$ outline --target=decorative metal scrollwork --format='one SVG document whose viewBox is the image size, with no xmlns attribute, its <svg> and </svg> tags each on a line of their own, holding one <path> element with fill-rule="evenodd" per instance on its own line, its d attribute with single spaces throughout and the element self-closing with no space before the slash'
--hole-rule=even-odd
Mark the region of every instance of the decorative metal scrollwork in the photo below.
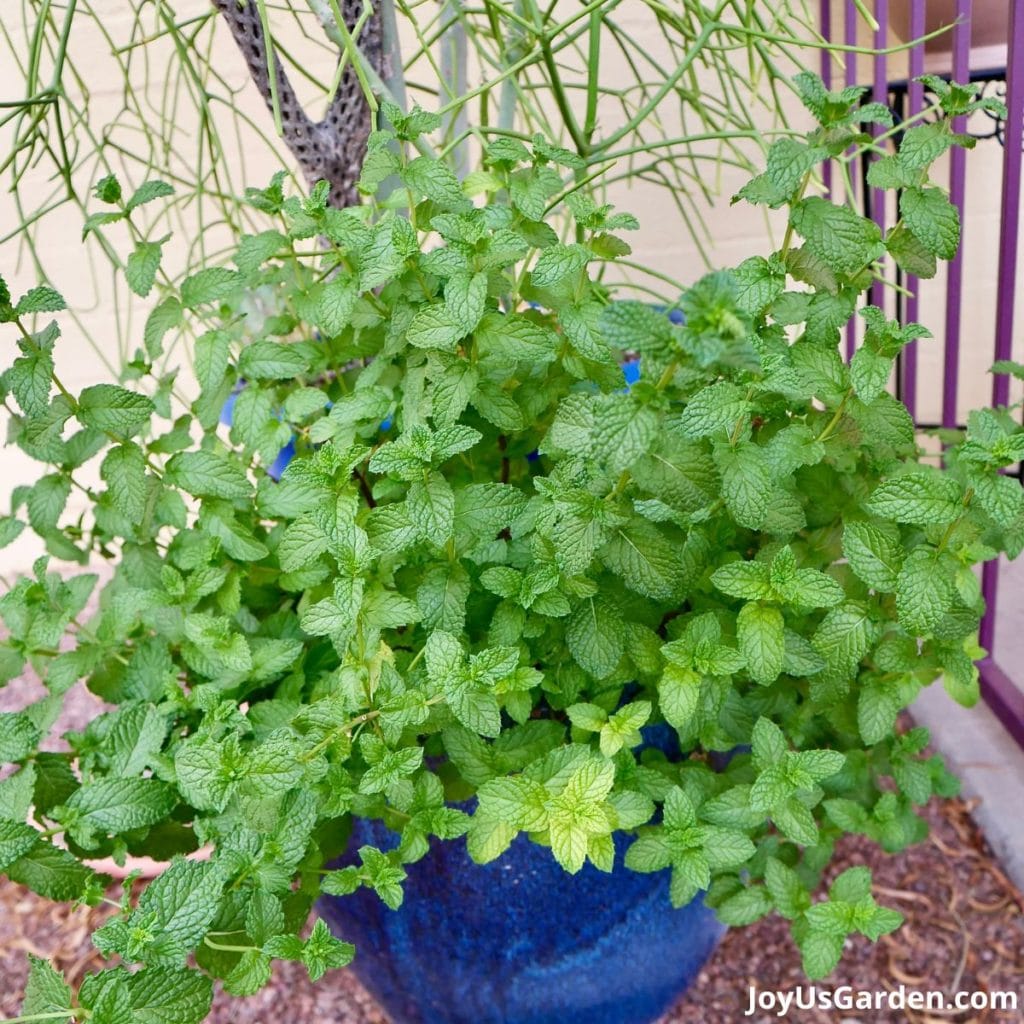
<svg viewBox="0 0 1024 1024">
<path fill-rule="evenodd" d="M 992 111 L 983 109 L 974 116 L 968 126 L 968 134 L 979 140 L 991 138 L 995 138 L 1001 146 L 1005 146 L 1005 119 Z M 986 78 L 981 81 L 980 99 L 989 97 L 999 100 L 1005 104 L 1007 91 L 1006 74 L 1005 69 L 998 73 L 998 77 Z M 975 120 L 986 125 L 986 130 L 982 131 L 975 130 L 974 125 Z"/>
<path fill-rule="evenodd" d="M 977 140 L 995 139 L 1001 146 L 1005 146 L 1005 118 L 990 110 L 980 109 L 971 116 L 966 133 Z M 1005 103 L 1007 90 L 1006 67 L 971 72 L 970 79 L 972 83 L 980 85 L 979 98 L 993 98 Z M 909 82 L 903 80 L 889 84 L 889 105 L 897 125 L 907 118 Z M 924 94 L 926 107 L 936 100 L 934 93 L 926 89 Z M 951 75 L 944 74 L 939 77 L 950 81 Z"/>
</svg>

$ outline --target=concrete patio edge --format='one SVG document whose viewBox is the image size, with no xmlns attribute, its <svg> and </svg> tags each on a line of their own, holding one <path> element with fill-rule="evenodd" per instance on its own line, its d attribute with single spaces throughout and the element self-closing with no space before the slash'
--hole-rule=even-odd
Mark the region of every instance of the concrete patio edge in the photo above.
<svg viewBox="0 0 1024 1024">
<path fill-rule="evenodd" d="M 962 796 L 980 800 L 973 814 L 1005 872 L 1019 889 L 1024 891 L 1024 753 L 984 702 L 968 710 L 953 702 L 938 681 L 924 690 L 909 710 L 916 722 L 929 729 L 934 747 L 945 759 L 949 768 L 962 780 Z"/>
</svg>

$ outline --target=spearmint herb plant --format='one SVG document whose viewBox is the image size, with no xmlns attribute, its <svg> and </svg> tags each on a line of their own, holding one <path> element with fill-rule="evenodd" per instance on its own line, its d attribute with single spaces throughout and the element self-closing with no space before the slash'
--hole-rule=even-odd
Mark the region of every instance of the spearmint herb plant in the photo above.
<svg viewBox="0 0 1024 1024">
<path fill-rule="evenodd" d="M 44 285 L 0 306 L 20 351 L 1 378 L 12 442 L 47 467 L 34 485 L 17 488 L 0 530 L 7 542 L 28 525 L 56 559 L 110 562 L 111 576 L 57 574 L 44 557 L 0 599 L 4 680 L 32 665 L 50 692 L 23 712 L 0 715 L 0 758 L 17 768 L 0 782 L 0 869 L 49 899 L 99 903 L 109 883 L 88 861 L 145 854 L 170 863 L 139 895 L 129 883 L 94 944 L 122 964 L 89 975 L 75 994 L 48 963 L 33 960 L 23 1014 L 29 1020 L 200 1022 L 209 1009 L 214 978 L 240 997 L 266 984 L 274 958 L 303 961 L 313 979 L 348 962 L 354 950 L 319 922 L 302 938 L 315 899 L 368 887 L 397 909 L 407 868 L 435 842 L 465 837 L 474 860 L 490 862 L 525 832 L 570 871 L 614 866 L 613 833 L 629 832 L 628 868 L 671 872 L 674 904 L 705 896 L 728 925 L 745 925 L 775 910 L 788 918 L 811 978 L 830 973 L 850 932 L 874 938 L 899 926 L 901 915 L 874 902 L 868 869 L 844 871 L 821 900 L 814 895 L 840 835 L 859 832 L 896 851 L 924 835 L 915 807 L 955 787 L 921 730 L 897 731 L 896 714 L 936 678 L 963 704 L 977 700 L 978 562 L 1024 547 L 1022 489 L 999 470 L 1024 457 L 1024 432 L 1006 409 L 978 411 L 938 464 L 919 447 L 908 411 L 885 390 L 898 351 L 928 331 L 864 308 L 865 342 L 847 366 L 836 347 L 860 295 L 887 259 L 923 277 L 957 249 L 958 213 L 927 175 L 935 157 L 969 140 L 953 133 L 949 117 L 974 108 L 973 90 L 955 85 L 941 96 L 945 116 L 904 130 L 898 150 L 873 164 L 871 184 L 900 190 L 900 221 L 884 235 L 851 207 L 812 193 L 819 164 L 869 140 L 861 126 L 889 115 L 805 74 L 798 88 L 820 125 L 803 140 L 780 139 L 741 198 L 789 210 L 781 250 L 703 279 L 681 297 L 682 325 L 638 302 L 616 301 L 600 282 L 600 265 L 627 253 L 632 220 L 573 191 L 578 158 L 541 140 L 497 139 L 465 183 L 409 147 L 437 119 L 387 111 L 395 132 L 374 134 L 360 187 L 367 196 L 389 178 L 387 204 L 333 210 L 320 186 L 305 198 L 284 195 L 280 179 L 247 195 L 268 226 L 239 240 L 231 265 L 203 267 L 153 309 L 125 377 L 72 394 L 59 378 L 59 328 L 60 294 Z M 68 737 L 69 753 L 40 751 L 68 689 L 82 679 L 113 708 Z M 199 396 L 175 415 L 179 382 L 152 369 L 187 320 L 201 327 L 193 358 Z M 351 816 L 383 819 L 402 839 L 390 853 L 364 846 L 353 866 L 336 868 Z M 127 198 L 107 179 L 93 224 L 121 219 L 169 190 L 158 182 Z M 159 243 L 141 236 L 126 264 L 130 286 L 143 294 L 159 272 Z M 575 219 L 575 240 L 560 240 L 544 219 L 561 206 Z M 643 738 L 656 723 L 675 731 L 677 757 Z M 627 389 L 620 363 L 639 355 L 640 379 Z M 89 499 L 84 515 L 65 511 L 72 489 Z M 230 430 L 218 425 L 233 400 Z"/>
</svg>

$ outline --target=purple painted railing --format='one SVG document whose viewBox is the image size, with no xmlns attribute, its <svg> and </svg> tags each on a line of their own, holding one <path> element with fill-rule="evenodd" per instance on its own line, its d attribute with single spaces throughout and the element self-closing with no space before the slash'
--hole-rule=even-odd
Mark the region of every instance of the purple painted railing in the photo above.
<svg viewBox="0 0 1024 1024">
<path fill-rule="evenodd" d="M 873 74 L 872 101 L 888 105 L 888 58 L 884 53 L 878 52 L 873 60 Z M 873 44 L 877 52 L 886 49 L 889 12 L 889 0 L 875 0 L 875 14 L 878 27 L 875 32 Z M 885 229 L 885 190 L 877 188 L 871 191 L 870 203 L 873 219 L 884 235 Z M 880 280 L 875 280 L 871 290 L 871 301 L 873 305 L 884 308 L 885 304 L 885 284 Z M 874 132 L 877 136 L 883 129 L 879 125 Z"/>
<path fill-rule="evenodd" d="M 1015 286 L 1020 251 L 1022 162 L 1024 147 L 1024 0 L 1010 0 L 1005 77 L 1008 115 L 1001 134 L 1003 154 L 996 324 L 993 359 L 1011 359 L 1014 332 Z M 1019 744 L 1024 747 L 1024 677 L 1015 681 L 1000 662 L 995 619 L 999 590 L 999 563 L 991 562 L 984 567 L 982 589 L 987 608 L 980 630 L 980 642 L 989 654 L 980 664 L 982 696 Z M 899 116 L 912 117 L 924 108 L 924 87 L 914 80 L 925 71 L 924 43 L 898 55 L 875 54 L 871 64 L 872 99 L 891 105 L 899 92 Z M 957 427 L 957 402 L 961 368 L 961 327 L 964 284 L 963 246 L 949 266 L 946 292 L 941 427 Z M 954 81 L 967 82 L 975 71 L 993 71 L 971 67 L 971 0 L 956 0 L 956 23 L 952 32 L 952 61 L 947 71 Z M 907 346 L 897 370 L 897 391 L 918 423 L 918 354 L 916 341 Z M 961 210 L 961 234 L 970 224 L 965 207 L 968 163 L 963 149 L 953 149 L 950 160 L 949 198 Z M 897 300 L 898 311 L 906 320 L 919 320 L 918 279 L 909 275 L 903 282 L 907 295 Z M 876 223 L 885 228 L 884 192 L 868 188 L 862 177 L 862 202 Z M 887 47 L 890 0 L 874 0 L 874 14 L 879 26 L 873 41 L 876 51 Z M 925 35 L 926 0 L 909 0 L 909 37 L 917 40 Z M 843 44 L 856 45 L 859 15 L 854 2 L 844 3 Z M 1008 405 L 1010 394 L 1008 377 L 995 375 L 991 398 L 995 405 Z M 821 0 L 820 31 L 826 41 L 834 39 L 830 0 Z M 845 85 L 859 84 L 856 57 L 848 53 L 845 65 Z M 986 372 L 989 362 L 986 355 L 971 353 L 968 372 Z M 871 302 L 884 307 L 886 296 L 882 285 L 876 282 L 871 291 Z M 832 80 L 831 56 L 822 54 L 822 76 L 829 87 Z M 846 336 L 847 356 L 852 355 L 857 339 L 852 325 Z M 958 132 L 966 130 L 965 117 L 953 123 Z M 825 186 L 832 188 L 831 170 L 826 172 Z M 902 7 L 908 0 L 896 0 Z"/>
<path fill-rule="evenodd" d="M 912 341 L 906 348 L 901 362 L 902 378 L 898 385 L 901 389 L 901 396 L 911 415 L 916 421 L 917 411 L 917 341 Z M 924 46 L 912 48 L 909 58 L 908 117 L 913 117 L 924 107 L 924 86 L 915 80 L 924 73 Z M 911 38 L 921 38 L 925 32 L 925 0 L 911 0 L 909 32 Z M 918 291 L 919 279 L 912 275 L 907 277 L 906 285 L 910 294 L 906 301 L 906 319 L 912 323 L 920 320 L 920 305 Z"/>
<path fill-rule="evenodd" d="M 847 1 L 845 5 L 844 20 L 844 43 L 848 46 L 853 46 L 857 44 L 857 28 L 859 15 L 853 3 Z M 857 85 L 857 62 L 855 56 L 849 53 L 845 65 L 845 86 Z M 847 325 L 846 340 L 846 354 L 848 359 L 853 356 L 856 344 L 857 323 L 852 321 Z M 823 6 L 829 5 L 829 0 L 823 0 Z"/>
<path fill-rule="evenodd" d="M 1010 5 L 1007 63 L 1007 99 L 1008 115 L 1004 139 L 1005 151 L 1002 186 L 998 281 L 999 304 L 997 309 L 995 359 L 1010 359 L 1014 327 L 1015 287 L 1020 239 L 1021 168 L 1024 145 L 1024 11 L 1021 4 L 1015 0 Z M 996 713 L 1022 746 L 1024 746 L 1024 693 L 998 665 L 995 647 L 995 612 L 998 590 L 998 562 L 987 563 L 983 573 L 983 593 L 988 604 L 988 612 L 982 624 L 980 641 L 990 654 L 981 667 L 983 694 Z M 1006 405 L 1009 399 L 1009 380 L 1004 376 L 995 376 L 993 387 L 993 404 Z"/>
<path fill-rule="evenodd" d="M 953 429 L 957 423 L 957 395 L 959 380 L 960 335 L 963 275 L 963 240 L 966 234 L 965 211 L 966 171 L 966 150 L 956 146 L 950 154 L 950 200 L 960 210 L 961 244 L 948 269 L 945 327 L 944 372 L 942 411 L 942 426 Z M 970 74 L 970 20 L 971 0 L 957 0 L 957 22 L 953 32 L 953 79 L 959 82 L 966 82 Z M 958 132 L 966 131 L 966 118 L 954 118 L 953 127 Z"/>
</svg>

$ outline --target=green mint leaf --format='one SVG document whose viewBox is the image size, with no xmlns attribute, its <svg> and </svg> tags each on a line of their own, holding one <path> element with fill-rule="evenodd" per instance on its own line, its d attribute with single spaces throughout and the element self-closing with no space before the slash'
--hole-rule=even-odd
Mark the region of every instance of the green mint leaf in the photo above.
<svg viewBox="0 0 1024 1024">
<path fill-rule="evenodd" d="M 110 204 L 118 204 L 122 196 L 122 188 L 116 176 L 112 174 L 108 174 L 99 180 L 96 184 L 93 190 L 93 194 L 103 202 Z"/>
<path fill-rule="evenodd" d="M 42 841 L 6 868 L 6 873 L 11 880 L 25 886 L 40 895 L 55 901 L 70 901 L 82 898 L 97 879 L 95 873 L 66 851 Z"/>
<path fill-rule="evenodd" d="M 1011 360 L 998 360 L 992 364 L 989 373 L 1009 375 L 1019 379 L 1024 380 L 1024 364 L 1019 363 Z"/>
<path fill-rule="evenodd" d="M 947 123 L 943 122 L 914 126 L 907 130 L 900 145 L 899 154 L 900 163 L 906 168 L 919 171 L 923 170 L 951 147 L 955 141 Z"/>
<path fill-rule="evenodd" d="M 890 524 L 861 522 L 850 522 L 845 525 L 843 533 L 843 552 L 853 571 L 865 584 L 877 590 L 890 593 L 895 591 L 903 562 L 903 551 L 900 543 L 898 529 Z"/>
<path fill-rule="evenodd" d="M 146 506 L 147 488 L 145 455 L 137 444 L 129 442 L 110 448 L 100 467 L 100 475 L 107 485 L 113 506 L 133 523 L 141 522 Z"/>
<path fill-rule="evenodd" d="M 410 521 L 419 530 L 421 539 L 442 547 L 452 535 L 455 515 L 455 497 L 449 482 L 438 473 L 430 473 L 425 481 L 420 480 L 414 481 L 410 487 L 406 502 Z"/>
<path fill-rule="evenodd" d="M 954 579 L 954 566 L 946 559 L 926 550 L 918 549 L 908 556 L 899 575 L 896 590 L 896 606 L 900 623 L 907 632 L 913 635 L 929 635 L 937 629 L 945 614 L 952 606 L 955 594 Z"/>
<path fill-rule="evenodd" d="M 835 879 L 829 890 L 829 896 L 831 901 L 850 903 L 858 903 L 870 898 L 872 879 L 870 869 L 863 867 L 854 867 L 846 870 Z"/>
<path fill-rule="evenodd" d="M 900 194 L 900 213 L 907 227 L 934 255 L 946 260 L 953 259 L 959 246 L 960 234 L 959 212 L 942 191 L 935 188 L 907 188 Z"/>
<path fill-rule="evenodd" d="M 206 304 L 216 302 L 229 296 L 242 282 L 242 274 L 225 267 L 211 267 L 199 271 L 182 282 L 180 293 L 182 305 L 190 310 Z"/>
<path fill-rule="evenodd" d="M 83 996 L 80 992 L 80 1001 L 90 1012 L 89 1020 L 95 1024 L 130 1024 L 132 1016 L 127 974 L 115 969 L 92 976 L 89 980 L 95 982 L 95 986 L 89 986 Z"/>
<path fill-rule="evenodd" d="M 710 883 L 711 874 L 707 858 L 702 851 L 694 849 L 683 852 L 674 859 L 670 885 L 670 899 L 673 907 L 678 908 L 692 901 L 700 891 L 707 888 Z"/>
<path fill-rule="evenodd" d="M 85 424 L 124 439 L 130 438 L 148 423 L 155 410 L 153 402 L 148 397 L 115 385 L 101 384 L 86 388 L 81 394 L 78 405 L 77 416 Z"/>
<path fill-rule="evenodd" d="M 20 825 L 25 821 L 33 802 L 36 779 L 36 769 L 31 763 L 0 780 L 0 821 L 10 821 Z M 45 812 L 46 808 L 40 808 Z"/>
<path fill-rule="evenodd" d="M 739 525 L 752 529 L 758 529 L 765 521 L 773 488 L 770 469 L 764 451 L 755 444 L 744 442 L 733 448 L 729 447 L 715 450 L 716 463 L 722 476 L 722 496 L 729 511 Z"/>
<path fill-rule="evenodd" d="M 643 740 L 640 729 L 649 719 L 652 709 L 651 703 L 646 701 L 637 701 L 627 705 L 616 712 L 600 730 L 599 746 L 602 754 L 610 758 L 624 748 L 631 748 L 640 744 Z"/>
<path fill-rule="evenodd" d="M 571 653 L 578 665 L 596 679 L 602 679 L 611 674 L 618 664 L 624 648 L 625 636 L 621 618 L 609 603 L 598 597 L 592 597 L 583 600 L 572 613 L 566 625 L 565 639 Z"/>
<path fill-rule="evenodd" d="M 202 938 L 217 912 L 225 879 L 218 864 L 210 862 L 199 862 L 178 858 L 146 888 L 139 899 L 138 912 L 142 915 L 152 915 L 153 922 L 165 938 L 183 951 L 193 948 Z"/>
<path fill-rule="evenodd" d="M 773 142 L 768 149 L 766 176 L 776 190 L 785 194 L 791 194 L 795 192 L 806 174 L 827 155 L 824 151 L 793 138 L 783 137 Z"/>
<path fill-rule="evenodd" d="M 572 278 L 585 268 L 591 256 L 582 245 L 576 244 L 550 246 L 541 253 L 532 271 L 532 283 L 539 288 L 550 288 L 558 285 L 568 278 Z"/>
<path fill-rule="evenodd" d="M 628 468 L 648 452 L 656 438 L 659 424 L 657 414 L 650 407 L 639 407 L 626 395 L 615 395 L 606 397 L 596 410 L 593 444 L 594 455 L 606 462 L 612 472 L 619 473 Z"/>
<path fill-rule="evenodd" d="M 162 247 L 160 243 L 154 242 L 138 242 L 126 262 L 125 272 L 127 281 L 131 290 L 140 297 L 146 297 L 152 289 L 162 257 Z"/>
<path fill-rule="evenodd" d="M 899 155 L 894 154 L 879 158 L 871 163 L 868 170 L 868 183 L 872 188 L 889 189 L 903 189 L 919 186 L 921 177 L 920 169 L 909 166 L 908 162 Z"/>
<path fill-rule="evenodd" d="M 839 206 L 819 197 L 809 197 L 792 207 L 790 223 L 799 235 L 804 238 L 807 248 L 823 259 L 836 272 L 846 274 L 858 271 L 882 255 L 883 247 L 877 225 L 848 208 Z"/>
<path fill-rule="evenodd" d="M 612 364 L 611 353 L 605 340 L 600 332 L 599 323 L 601 307 L 595 303 L 567 306 L 560 315 L 563 330 L 578 354 L 597 363 Z"/>
<path fill-rule="evenodd" d="M 756 851 L 754 844 L 744 833 L 736 829 L 707 826 L 702 826 L 701 830 L 703 838 L 704 856 L 713 871 L 723 871 L 739 867 L 749 861 Z M 701 888 L 707 888 L 706 884 Z"/>
<path fill-rule="evenodd" d="M 721 432 L 730 433 L 748 412 L 749 404 L 744 391 L 736 385 L 722 381 L 698 392 L 689 402 L 679 418 L 679 427 L 687 437 L 697 439 Z"/>
<path fill-rule="evenodd" d="M 740 651 L 746 662 L 748 672 L 755 681 L 762 685 L 768 685 L 774 681 L 782 670 L 784 651 L 784 625 L 782 613 L 776 608 L 749 601 L 741 610 L 737 619 L 737 638 Z"/>
<path fill-rule="evenodd" d="M 196 338 L 194 363 L 197 380 L 203 390 L 212 390 L 217 388 L 224 380 L 229 363 L 231 342 L 228 333 L 222 330 L 210 330 Z"/>
<path fill-rule="evenodd" d="M 497 737 L 501 731 L 500 709 L 496 698 L 490 690 L 483 686 L 475 685 L 466 675 L 457 675 L 447 680 L 444 689 L 448 704 L 455 718 L 468 729 L 482 736 Z"/>
<path fill-rule="evenodd" d="M 628 849 L 625 856 L 625 866 L 631 870 L 643 873 L 650 873 L 662 870 L 672 865 L 672 853 L 664 837 L 660 834 L 641 835 Z"/>
<path fill-rule="evenodd" d="M 870 618 L 865 608 L 853 602 L 848 602 L 829 610 L 812 637 L 813 648 L 825 659 L 825 670 L 830 674 L 841 677 L 848 677 L 853 675 L 860 661 L 870 646 L 873 630 Z"/>
<path fill-rule="evenodd" d="M 29 972 L 21 1014 L 29 1018 L 41 1015 L 51 1020 L 63 1022 L 72 1018 L 72 1008 L 71 991 L 62 973 L 57 972 L 48 962 L 29 954 Z M 56 1016 L 62 1011 L 67 1011 L 66 1017 Z"/>
<path fill-rule="evenodd" d="M 872 745 L 880 742 L 894 730 L 896 718 L 903 705 L 897 690 L 890 682 L 880 681 L 862 687 L 859 694 L 857 706 L 857 721 L 862 740 L 867 744 Z"/>
<path fill-rule="evenodd" d="M 810 906 L 811 900 L 806 888 L 795 871 L 773 857 L 767 860 L 765 867 L 765 883 L 774 903 L 776 909 L 783 917 L 792 920 L 798 917 Z"/>
<path fill-rule="evenodd" d="M 125 204 L 125 212 L 130 212 L 140 206 L 160 198 L 168 197 L 174 194 L 174 188 L 163 180 L 153 179 L 145 182 L 135 191 Z M 106 202 L 117 202 L 116 198 L 112 200 L 105 195 L 100 195 L 98 186 L 97 195 Z M 118 185 L 117 198 L 120 198 L 120 190 Z"/>
<path fill-rule="evenodd" d="M 464 335 L 473 331 L 483 315 L 487 296 L 487 275 L 482 272 L 471 274 L 467 272 L 456 275 L 449 279 L 445 287 L 445 307 L 452 320 Z"/>
<path fill-rule="evenodd" d="M 25 712 L 0 712 L 0 763 L 7 763 L 19 761 L 31 754 L 41 737 L 41 731 Z"/>
<path fill-rule="evenodd" d="M 866 403 L 870 403 L 886 389 L 894 366 L 892 358 L 879 354 L 863 346 L 855 353 L 850 365 L 851 382 L 858 397 Z"/>
<path fill-rule="evenodd" d="M 114 714 L 108 740 L 111 749 L 110 774 L 126 778 L 137 775 L 156 761 L 168 730 L 167 718 L 151 704 L 136 704 L 125 707 Z"/>
<path fill-rule="evenodd" d="M 335 277 L 325 283 L 319 295 L 315 317 L 316 324 L 324 334 L 331 337 L 339 335 L 351 322 L 359 297 L 359 290 L 355 282 L 345 277 Z"/>
<path fill-rule="evenodd" d="M 299 345 L 256 340 L 242 349 L 238 363 L 239 371 L 247 380 L 266 380 L 289 379 L 308 373 L 309 368 L 309 359 Z"/>
<path fill-rule="evenodd" d="M 595 849 L 595 841 L 607 836 L 611 829 L 606 815 L 602 813 L 602 806 L 614 783 L 614 764 L 610 761 L 596 758 L 587 760 L 574 771 L 559 794 L 549 801 L 550 813 L 548 828 L 552 852 L 563 868 L 571 874 L 578 873 L 588 857 L 600 850 L 600 845 Z M 610 870 L 611 865 L 603 862 L 600 854 L 596 865 L 603 870 Z"/>
<path fill-rule="evenodd" d="M 234 258 L 235 263 L 243 274 L 253 274 L 264 264 L 287 245 L 287 239 L 279 231 L 269 229 L 253 235 L 244 234 L 240 236 Z"/>
<path fill-rule="evenodd" d="M 352 960 L 356 949 L 349 943 L 340 941 L 333 936 L 325 922 L 318 918 L 310 935 L 303 948 L 302 960 L 312 981 L 316 981 L 328 971 L 347 966 Z"/>
<path fill-rule="evenodd" d="M 797 797 L 791 797 L 781 802 L 773 804 L 771 808 L 772 819 L 786 838 L 793 842 L 806 846 L 816 846 L 819 841 L 819 833 L 813 813 Z"/>
<path fill-rule="evenodd" d="M 902 913 L 890 908 L 875 906 L 871 911 L 867 919 L 860 924 L 860 930 L 872 941 L 877 941 L 882 935 L 891 933 L 902 925 L 905 919 Z"/>
<path fill-rule="evenodd" d="M 23 412 L 30 416 L 44 416 L 49 408 L 54 363 L 50 349 L 46 344 L 38 344 L 37 347 L 31 348 L 21 357 L 15 360 L 12 366 L 3 376 L 4 385 L 14 393 Z"/>
<path fill-rule="evenodd" d="M 414 159 L 407 164 L 402 173 L 403 180 L 416 192 L 434 201 L 443 209 L 458 211 L 466 210 L 470 205 L 462 191 L 461 185 L 452 171 L 446 164 L 422 155 Z"/>
<path fill-rule="evenodd" d="M 165 479 L 191 494 L 198 496 L 228 499 L 251 497 L 252 488 L 241 466 L 220 453 L 212 451 L 191 451 L 178 453 L 169 460 Z"/>
<path fill-rule="evenodd" d="M 252 949 L 243 953 L 235 966 L 224 979 L 223 984 L 224 991 L 234 996 L 245 997 L 255 994 L 268 984 L 272 975 L 271 958 L 260 950 Z"/>
<path fill-rule="evenodd" d="M 233 763 L 233 748 L 202 739 L 194 739 L 178 747 L 174 761 L 178 787 L 185 799 L 195 808 L 222 811 L 226 806 L 236 786 Z"/>
<path fill-rule="evenodd" d="M 801 952 L 803 969 L 810 980 L 820 980 L 832 972 L 841 958 L 844 944 L 844 936 L 811 929 L 799 943 Z"/>
<path fill-rule="evenodd" d="M 788 751 L 788 747 L 785 736 L 779 726 L 767 718 L 762 716 L 756 722 L 752 732 L 752 750 L 755 766 L 762 770 L 773 765 L 779 764 L 784 758 Z"/>
<path fill-rule="evenodd" d="M 658 686 L 659 706 L 662 714 L 668 723 L 679 730 L 686 730 L 692 723 L 699 709 L 701 700 L 701 677 L 691 669 L 670 665 L 665 668 Z"/>
<path fill-rule="evenodd" d="M 872 493 L 865 505 L 868 511 L 877 516 L 897 522 L 923 526 L 934 524 L 945 525 L 956 519 L 963 512 L 962 492 L 955 480 L 938 472 L 918 471 L 891 478 L 881 483 Z"/>
<path fill-rule="evenodd" d="M 198 971 L 190 969 L 179 970 L 161 967 L 148 966 L 130 976 L 129 987 L 133 1016 L 133 1024 L 201 1024 L 209 1012 L 213 996 L 212 980 Z"/>
<path fill-rule="evenodd" d="M 517 209 L 528 219 L 534 221 L 542 221 L 546 213 L 548 201 L 562 188 L 562 177 L 551 168 L 532 168 L 515 171 L 512 175 L 510 189 L 510 198 Z"/>
<path fill-rule="evenodd" d="M 282 935 L 271 938 L 264 946 L 263 952 L 269 956 L 302 962 L 306 967 L 311 980 L 316 981 L 328 970 L 346 966 L 351 960 L 354 953 L 354 947 L 335 938 L 321 918 L 317 920 L 309 938 L 304 941 L 293 936 Z M 379 853 L 365 846 L 359 853 Z"/>
<path fill-rule="evenodd" d="M 67 308 L 64 298 L 52 287 L 41 285 L 32 288 L 20 298 L 14 309 L 14 316 L 23 316 L 46 312 L 58 312 Z"/>
<path fill-rule="evenodd" d="M 418 748 L 406 748 L 396 751 L 385 751 L 369 766 L 360 783 L 360 792 L 367 793 L 384 792 L 399 779 L 413 775 L 423 764 L 423 750 Z"/>
<path fill-rule="evenodd" d="M 577 703 L 566 709 L 570 720 L 575 727 L 594 732 L 600 732 L 607 722 L 608 714 L 604 709 L 589 703 Z"/>
<path fill-rule="evenodd" d="M 834 296 L 838 295 L 839 285 L 836 273 L 824 258 L 806 247 L 791 248 L 785 258 L 785 268 L 794 279 L 810 285 L 816 290 Z M 781 286 L 773 299 L 778 298 L 782 293 Z"/>
<path fill-rule="evenodd" d="M 406 332 L 406 338 L 409 343 L 419 348 L 434 349 L 451 352 L 456 350 L 458 340 L 466 333 L 444 305 L 439 304 L 434 306 L 424 306 L 414 316 Z"/>
<path fill-rule="evenodd" d="M 751 924 L 768 914 L 772 908 L 772 900 L 766 889 L 760 886 L 749 886 L 741 889 L 716 907 L 716 913 L 721 922 L 730 926 L 739 927 Z"/>
<path fill-rule="evenodd" d="M 557 356 L 559 345 L 557 336 L 549 328 L 539 325 L 519 314 L 508 314 L 488 313 L 482 318 L 474 333 L 474 338 L 481 353 L 516 362 L 520 361 L 532 364 L 544 364 L 552 362 Z"/>
<path fill-rule="evenodd" d="M 914 235 L 904 223 L 897 223 L 886 236 L 886 249 L 903 272 L 925 279 L 933 278 L 937 272 L 937 264 L 936 257 L 932 250 Z"/>
<path fill-rule="evenodd" d="M 785 288 L 785 273 L 777 261 L 771 261 L 759 256 L 753 256 L 743 261 L 733 272 L 737 287 L 736 297 L 739 308 L 752 315 L 759 315 L 781 295 Z"/>
<path fill-rule="evenodd" d="M 652 599 L 668 600 L 675 593 L 683 577 L 684 570 L 678 550 L 656 526 L 639 519 L 634 519 L 625 525 L 613 530 L 608 541 L 599 553 L 599 557 L 610 570 L 622 578 L 629 588 Z"/>
<path fill-rule="evenodd" d="M 56 808 L 54 814 L 67 823 L 70 830 L 78 834 L 81 842 L 88 844 L 94 834 L 116 834 L 153 825 L 162 820 L 177 803 L 176 794 L 170 786 L 155 779 L 141 778 L 102 779 L 86 783 L 73 793 L 65 804 L 63 815 Z"/>
<path fill-rule="evenodd" d="M 448 563 L 428 570 L 416 591 L 416 605 L 425 627 L 432 629 L 436 628 L 457 632 L 462 630 L 466 616 L 466 603 L 472 589 L 470 577 L 461 565 Z"/>
<path fill-rule="evenodd" d="M 845 755 L 840 751 L 821 749 L 815 750 L 800 751 L 790 755 L 789 760 L 789 770 L 791 778 L 807 776 L 814 783 L 827 780 L 842 770 L 846 762 Z"/>
</svg>

